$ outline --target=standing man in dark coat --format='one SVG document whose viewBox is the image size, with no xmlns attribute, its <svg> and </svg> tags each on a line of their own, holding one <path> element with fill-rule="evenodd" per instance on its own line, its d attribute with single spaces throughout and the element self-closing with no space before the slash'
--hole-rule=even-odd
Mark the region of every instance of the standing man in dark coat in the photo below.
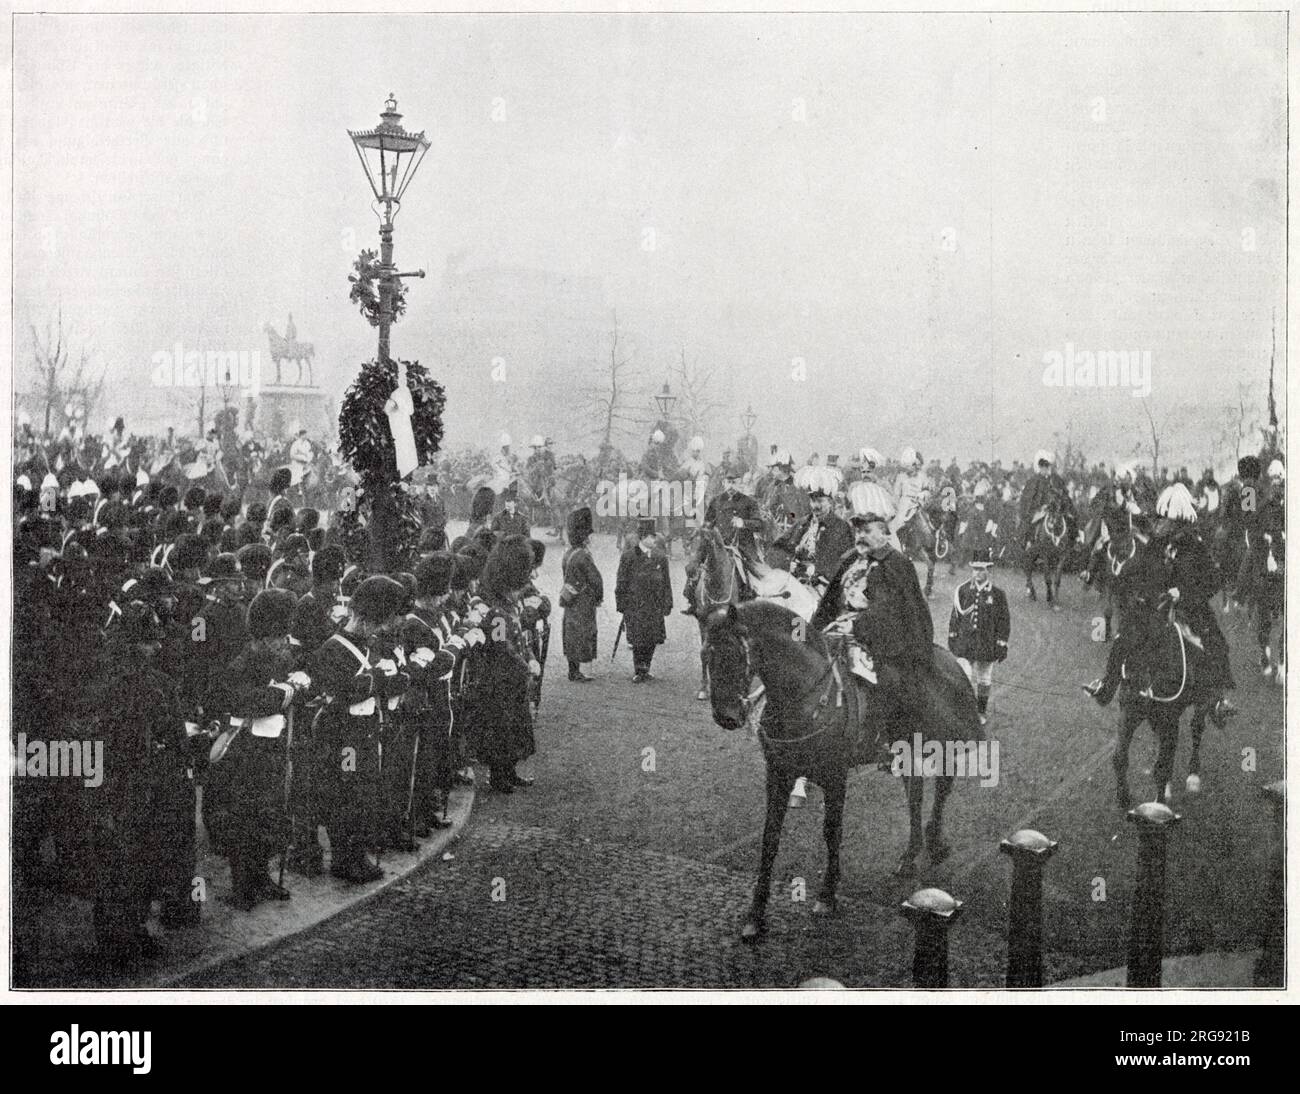
<svg viewBox="0 0 1300 1094">
<path fill-rule="evenodd" d="M 655 647 L 666 641 L 665 617 L 672 609 L 671 582 L 667 558 L 656 544 L 654 518 L 644 518 L 638 522 L 637 539 L 621 557 L 616 582 L 616 610 L 623 615 L 629 645 L 633 650 L 634 670 L 633 681 L 639 683 L 651 680 L 650 668 Z"/>
<path fill-rule="evenodd" d="M 587 545 L 592 533 L 593 519 L 590 508 L 582 507 L 571 513 L 567 523 L 567 531 L 571 545 L 562 562 L 562 579 L 564 583 L 560 598 L 563 615 L 562 631 L 564 652 L 568 665 L 568 679 L 575 682 L 588 682 L 592 679 L 581 671 L 581 664 L 597 659 L 597 625 L 596 610 L 603 600 L 603 579 Z"/>
<path fill-rule="evenodd" d="M 518 535 L 527 538 L 531 537 L 531 528 L 529 520 L 518 508 L 518 492 L 516 483 L 511 483 L 502 494 L 503 508 L 492 521 L 491 528 L 499 539 L 507 536 Z"/>
</svg>

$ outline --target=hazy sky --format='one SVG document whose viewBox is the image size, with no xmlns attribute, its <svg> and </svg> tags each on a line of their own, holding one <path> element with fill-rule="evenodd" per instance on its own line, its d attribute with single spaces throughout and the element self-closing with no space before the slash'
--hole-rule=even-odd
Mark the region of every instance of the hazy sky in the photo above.
<svg viewBox="0 0 1300 1094">
<path fill-rule="evenodd" d="M 936 16 L 322 16 L 20 17 L 16 23 L 15 282 L 20 364 L 27 318 L 42 320 L 56 304 L 111 364 L 116 392 L 104 412 L 128 408 L 133 384 L 147 385 L 149 355 L 174 343 L 266 350 L 262 326 L 292 313 L 334 390 L 373 348 L 373 333 L 346 300 L 348 263 L 377 236 L 365 185 L 345 128 L 370 128 L 391 89 L 409 127 L 426 129 L 434 144 L 398 218 L 397 261 L 433 275 L 411 287 L 408 318 L 394 330 L 395 351 L 424 358 L 446 255 L 466 250 L 469 265 L 516 265 L 599 279 L 621 323 L 649 335 L 643 376 L 657 385 L 678 349 L 717 366 L 727 413 L 710 448 L 736 435 L 735 411 L 752 398 L 761 437 L 796 449 L 941 443 L 941 455 L 1025 457 L 1069 429 L 1101 457 L 1129 450 L 1146 420 L 1131 393 L 1045 386 L 1045 354 L 1075 349 L 1151 351 L 1151 409 L 1198 461 L 1209 453 L 1208 427 L 1236 397 L 1238 383 L 1265 380 L 1273 309 L 1283 342 L 1285 167 L 1285 23 L 1282 14 Z M 452 402 L 448 442 L 462 442 L 483 417 Z"/>
</svg>

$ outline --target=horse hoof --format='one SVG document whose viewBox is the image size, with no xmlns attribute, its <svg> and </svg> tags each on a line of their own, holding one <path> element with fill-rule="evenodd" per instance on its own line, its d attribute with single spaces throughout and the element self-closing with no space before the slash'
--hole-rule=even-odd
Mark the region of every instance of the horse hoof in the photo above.
<svg viewBox="0 0 1300 1094">
<path fill-rule="evenodd" d="M 1172 801 L 1172 789 L 1171 784 L 1167 782 L 1164 787 L 1162 798 L 1162 801 L 1167 804 Z"/>
<path fill-rule="evenodd" d="M 830 897 L 825 899 L 818 899 L 813 906 L 813 914 L 817 915 L 834 916 L 838 911 L 838 903 L 835 897 Z"/>
<path fill-rule="evenodd" d="M 742 942 L 752 945 L 760 941 L 766 933 L 766 923 L 756 922 L 752 920 L 747 920 L 742 927 L 740 938 Z"/>
<path fill-rule="evenodd" d="M 701 689 L 697 694 L 696 699 L 701 702 L 708 701 L 709 696 L 707 690 Z"/>
<path fill-rule="evenodd" d="M 1186 783 L 1186 788 L 1188 793 L 1195 794 L 1200 792 L 1202 787 L 1201 780 L 1198 774 L 1189 774 Z"/>
<path fill-rule="evenodd" d="M 915 876 L 916 870 L 914 859 L 909 858 L 901 858 L 892 872 L 892 876 L 899 878 L 909 878 Z"/>
</svg>

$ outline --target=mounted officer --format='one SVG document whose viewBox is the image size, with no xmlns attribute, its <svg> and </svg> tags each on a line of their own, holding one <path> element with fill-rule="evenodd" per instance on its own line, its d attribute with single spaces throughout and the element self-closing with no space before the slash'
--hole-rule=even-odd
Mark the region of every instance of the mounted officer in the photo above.
<svg viewBox="0 0 1300 1094">
<path fill-rule="evenodd" d="M 831 496 L 824 486 L 818 484 L 808 493 L 811 513 L 772 545 L 790 554 L 793 560 L 791 571 L 797 579 L 816 587 L 825 587 L 839 567 L 842 557 L 853 548 L 854 534 L 848 523 L 833 512 Z"/>
<path fill-rule="evenodd" d="M 1035 473 L 1026 484 L 1021 494 L 1019 509 L 1020 528 L 1023 546 L 1028 549 L 1034 538 L 1038 526 L 1046 518 L 1048 508 L 1055 504 L 1067 521 L 1067 542 L 1073 542 L 1077 527 L 1077 515 L 1064 480 L 1053 468 L 1054 456 L 1043 449 L 1036 454 Z"/>
</svg>

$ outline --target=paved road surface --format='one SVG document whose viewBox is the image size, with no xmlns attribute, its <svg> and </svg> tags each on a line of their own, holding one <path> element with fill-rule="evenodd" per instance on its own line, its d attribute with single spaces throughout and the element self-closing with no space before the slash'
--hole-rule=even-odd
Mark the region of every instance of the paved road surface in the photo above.
<svg viewBox="0 0 1300 1094">
<path fill-rule="evenodd" d="M 755 866 L 762 813 L 762 760 L 753 736 L 720 730 L 694 696 L 699 681 L 695 621 L 674 614 L 650 684 L 633 686 L 628 650 L 608 661 L 617 619 L 606 604 L 596 683 L 568 684 L 556 636 L 539 726 L 534 789 L 503 797 L 480 793 L 466 833 L 450 862 L 435 862 L 376 899 L 260 955 L 221 968 L 193 982 L 202 987 L 788 987 L 819 974 L 861 987 L 910 985 L 911 936 L 896 912 L 898 902 L 921 885 L 939 885 L 967 903 L 952 940 L 952 976 L 956 986 L 999 986 L 1002 979 L 1009 865 L 997 850 L 998 840 L 1020 827 L 1036 827 L 1062 844 L 1046 873 L 1045 929 L 1049 981 L 1123 964 L 1135 863 L 1135 838 L 1114 804 L 1110 756 L 1116 710 L 1099 710 L 1077 687 L 1100 671 L 1106 648 L 1089 637 L 1096 597 L 1067 577 L 1063 611 L 1024 601 L 1017 573 L 997 572 L 1013 609 L 1012 656 L 997 674 L 989 729 L 1000 741 L 999 785 L 959 784 L 947 811 L 951 859 L 905 883 L 888 876 L 908 833 L 901 789 L 887 773 L 858 773 L 850 783 L 843 852 L 845 910 L 831 921 L 810 911 L 823 866 L 819 791 L 811 790 L 807 809 L 789 812 L 777 865 L 770 938 L 754 949 L 735 941 Z M 1222 733 L 1210 727 L 1203 750 L 1204 793 L 1174 802 L 1186 818 L 1172 837 L 1166 929 L 1170 954 L 1255 948 L 1269 823 L 1256 790 L 1282 774 L 1282 691 L 1257 680 L 1249 626 L 1233 617 L 1227 622 L 1243 714 Z M 1132 748 L 1134 792 L 1146 798 L 1155 743 L 1144 729 Z M 941 567 L 933 608 L 937 632 L 944 635 L 953 584 Z M 598 537 L 596 552 L 611 591 L 616 562 L 611 542 Z M 541 586 L 558 589 L 559 549 L 551 550 Z M 1242 771 L 1244 748 L 1256 750 L 1256 771 Z M 1177 777 L 1185 775 L 1186 732 Z"/>
</svg>

